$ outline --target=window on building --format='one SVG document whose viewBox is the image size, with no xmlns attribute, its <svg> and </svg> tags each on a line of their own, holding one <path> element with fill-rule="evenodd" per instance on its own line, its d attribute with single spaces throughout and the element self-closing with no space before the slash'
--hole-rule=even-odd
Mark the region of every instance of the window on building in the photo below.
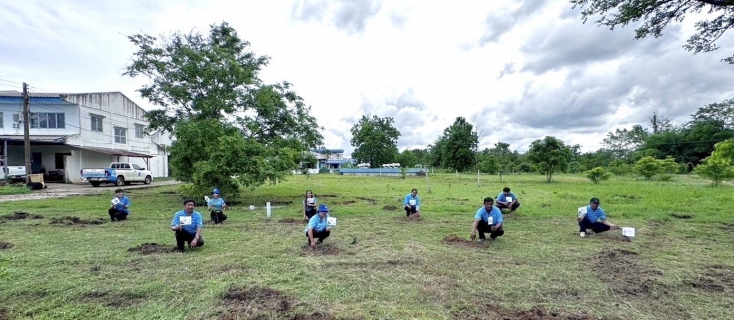
<svg viewBox="0 0 734 320">
<path fill-rule="evenodd" d="M 57 170 L 60 169 L 65 169 L 65 165 L 64 158 L 66 156 L 71 156 L 71 154 L 69 153 L 55 153 L 55 167 Z"/>
<path fill-rule="evenodd" d="M 61 129 L 65 128 L 65 113 L 32 113 L 30 127 L 32 128 L 36 128 Z"/>
<path fill-rule="evenodd" d="M 101 116 L 91 115 L 91 131 L 99 132 L 103 132 L 103 118 L 105 118 Z"/>
<path fill-rule="evenodd" d="M 141 139 L 144 138 L 144 134 L 145 126 L 140 124 L 135 124 L 135 138 Z"/>
<path fill-rule="evenodd" d="M 126 128 L 118 127 L 114 127 L 114 131 L 115 143 L 125 144 L 126 142 L 126 136 L 127 130 Z"/>
</svg>

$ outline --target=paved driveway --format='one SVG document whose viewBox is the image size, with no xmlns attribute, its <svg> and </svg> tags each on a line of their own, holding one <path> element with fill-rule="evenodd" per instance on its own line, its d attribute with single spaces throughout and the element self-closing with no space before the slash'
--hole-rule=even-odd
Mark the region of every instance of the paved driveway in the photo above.
<svg viewBox="0 0 734 320">
<path fill-rule="evenodd" d="M 34 191 L 28 194 L 18 195 L 6 195 L 0 196 L 0 202 L 11 201 L 28 200 L 52 198 L 64 197 L 73 195 L 92 194 L 115 190 L 117 187 L 113 185 L 103 185 L 99 187 L 94 187 L 87 183 L 81 184 L 48 183 L 46 189 Z M 121 189 L 138 189 L 180 184 L 180 181 L 167 180 L 169 181 L 153 181 L 150 185 L 138 184 L 132 184 L 128 186 L 122 186 Z"/>
</svg>

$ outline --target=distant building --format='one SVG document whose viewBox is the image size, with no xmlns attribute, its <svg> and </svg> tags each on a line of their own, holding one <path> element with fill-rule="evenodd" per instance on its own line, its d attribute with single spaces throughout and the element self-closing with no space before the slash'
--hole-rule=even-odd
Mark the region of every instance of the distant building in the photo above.
<svg viewBox="0 0 734 320">
<path fill-rule="evenodd" d="M 348 158 L 344 158 L 343 154 L 345 150 L 341 149 L 329 149 L 324 148 L 320 149 L 315 149 L 311 150 L 317 161 L 314 168 L 320 170 L 323 168 L 336 170 L 341 169 L 344 165 L 353 163 L 353 160 Z"/>
</svg>

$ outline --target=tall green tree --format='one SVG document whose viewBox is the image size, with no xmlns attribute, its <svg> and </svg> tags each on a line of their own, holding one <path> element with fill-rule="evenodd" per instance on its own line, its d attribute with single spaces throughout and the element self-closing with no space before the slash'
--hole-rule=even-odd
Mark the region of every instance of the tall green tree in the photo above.
<svg viewBox="0 0 734 320">
<path fill-rule="evenodd" d="M 609 132 L 603 140 L 604 149 L 611 151 L 614 158 L 619 159 L 629 160 L 632 153 L 644 143 L 649 134 L 646 129 L 639 125 L 634 125 L 630 130 L 626 129 L 616 129 L 615 132 Z"/>
<path fill-rule="evenodd" d="M 713 19 L 706 19 L 698 21 L 695 25 L 696 33 L 689 38 L 684 48 L 694 53 L 714 51 L 718 49 L 717 42 L 724 33 L 734 26 L 734 1 L 730 0 L 570 0 L 574 8 L 578 7 L 582 8 L 582 17 L 585 24 L 590 17 L 600 16 L 596 23 L 600 26 L 605 26 L 613 30 L 618 26 L 625 26 L 632 22 L 642 21 L 641 25 L 635 30 L 635 39 L 641 39 L 647 36 L 659 37 L 663 35 L 663 30 L 672 22 L 679 22 L 684 20 L 687 14 L 709 13 L 706 17 L 713 17 Z M 723 60 L 734 65 L 734 55 Z"/>
<path fill-rule="evenodd" d="M 512 152 L 510 149 L 510 144 L 500 141 L 494 144 L 493 148 L 489 149 L 489 154 L 497 159 L 497 172 L 500 178 L 500 182 L 503 182 L 504 175 L 513 171 L 515 166 L 513 160 L 517 158 L 517 154 Z"/>
<path fill-rule="evenodd" d="M 400 133 L 394 126 L 394 121 L 391 117 L 380 118 L 375 115 L 371 117 L 364 115 L 351 129 L 352 137 L 350 141 L 352 146 L 356 148 L 351 156 L 359 163 L 369 163 L 372 168 L 380 167 L 383 164 L 393 162 L 398 154 L 397 143 Z"/>
<path fill-rule="evenodd" d="M 566 167 L 571 157 L 571 151 L 569 147 L 564 144 L 562 140 L 551 136 L 547 136 L 543 139 L 532 142 L 526 156 L 527 159 L 540 170 L 540 172 L 546 174 L 546 182 L 551 182 L 553 173 L 564 170 Z"/>
<path fill-rule="evenodd" d="M 473 131 L 473 125 L 469 123 L 462 117 L 457 117 L 454 123 L 445 129 L 442 136 L 443 142 L 440 150 L 443 166 L 453 170 L 464 171 L 474 167 L 476 163 L 476 156 L 475 152 L 478 144 L 478 137 L 477 133 Z"/>
<path fill-rule="evenodd" d="M 224 21 L 221 25 L 212 25 L 207 36 L 193 31 L 187 34 L 177 33 L 161 39 L 145 34 L 132 35 L 128 37 L 137 50 L 122 74 L 133 78 L 142 77 L 150 82 L 137 90 L 141 96 L 160 108 L 149 112 L 145 116 L 150 123 L 149 130 L 164 130 L 170 132 L 176 139 L 171 148 L 171 166 L 176 178 L 202 188 L 219 187 L 225 192 L 235 192 L 239 186 L 256 187 L 268 181 L 275 182 L 299 168 L 302 153 L 320 144 L 323 139 L 315 118 L 310 115 L 310 109 L 292 89 L 289 83 L 266 84 L 258 78 L 258 72 L 267 65 L 269 57 L 258 56 L 249 50 L 249 42 L 240 39 L 235 29 Z"/>
</svg>

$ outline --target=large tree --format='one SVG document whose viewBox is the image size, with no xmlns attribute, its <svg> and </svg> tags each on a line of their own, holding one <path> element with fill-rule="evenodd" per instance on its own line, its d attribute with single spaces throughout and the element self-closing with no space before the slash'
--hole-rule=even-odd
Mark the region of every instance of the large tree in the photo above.
<svg viewBox="0 0 734 320">
<path fill-rule="evenodd" d="M 400 132 L 394 127 L 394 121 L 391 117 L 380 118 L 374 115 L 370 118 L 364 114 L 361 119 L 351 128 L 352 137 L 350 141 L 352 146 L 356 148 L 351 156 L 359 163 L 368 163 L 373 167 L 378 167 L 386 163 L 392 163 L 398 154 L 397 141 L 400 136 Z"/>
<path fill-rule="evenodd" d="M 460 171 L 464 171 L 475 166 L 476 158 L 476 150 L 478 142 L 478 135 L 473 129 L 473 125 L 469 123 L 462 117 L 457 117 L 454 123 L 445 129 L 441 138 L 442 140 L 441 147 L 438 152 L 441 152 L 442 165 L 447 168 Z"/>
<path fill-rule="evenodd" d="M 150 121 L 149 130 L 160 129 L 170 132 L 176 139 L 171 148 L 171 166 L 176 178 L 202 188 L 218 187 L 235 192 L 240 185 L 254 187 L 269 181 L 274 182 L 298 168 L 303 153 L 321 143 L 322 138 L 315 118 L 310 115 L 310 109 L 292 89 L 290 83 L 265 84 L 258 77 L 258 71 L 268 64 L 269 57 L 256 55 L 248 50 L 249 43 L 239 38 L 235 30 L 225 22 L 219 25 L 212 25 L 207 36 L 194 31 L 187 34 L 177 33 L 159 39 L 142 33 L 127 37 L 137 49 L 123 75 L 146 78 L 150 81 L 139 90 L 141 96 L 160 108 L 147 113 L 146 118 Z"/>
<path fill-rule="evenodd" d="M 526 155 L 527 159 L 540 170 L 540 172 L 545 174 L 547 182 L 551 182 L 553 173 L 557 171 L 561 171 L 565 169 L 572 155 L 569 147 L 565 145 L 563 141 L 557 138 L 550 136 L 546 136 L 545 139 L 533 141 Z"/>
<path fill-rule="evenodd" d="M 734 0 L 570 0 L 574 8 L 578 7 L 582 8 L 582 16 L 584 24 L 590 17 L 600 15 L 596 23 L 601 26 L 606 26 L 613 30 L 616 26 L 625 26 L 630 23 L 642 21 L 641 25 L 635 30 L 635 39 L 641 39 L 647 36 L 659 37 L 663 34 L 663 30 L 672 22 L 679 22 L 684 20 L 687 14 L 697 14 L 704 12 L 716 18 L 700 20 L 695 25 L 696 33 L 689 38 L 684 48 L 695 53 L 712 51 L 718 49 L 716 42 L 725 32 L 734 26 Z M 723 60 L 734 65 L 734 55 Z"/>
</svg>

